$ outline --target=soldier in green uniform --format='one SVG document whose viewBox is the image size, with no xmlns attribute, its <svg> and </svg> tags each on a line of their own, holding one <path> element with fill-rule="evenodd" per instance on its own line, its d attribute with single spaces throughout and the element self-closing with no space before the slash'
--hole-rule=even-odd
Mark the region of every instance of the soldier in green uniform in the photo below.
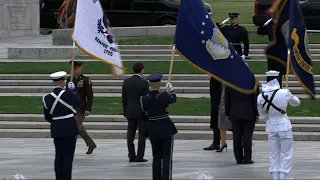
<svg viewBox="0 0 320 180">
<path fill-rule="evenodd" d="M 78 61 L 74 61 L 73 74 L 73 82 L 75 85 L 80 95 L 80 104 L 76 107 L 75 108 L 77 112 L 75 118 L 78 124 L 80 135 L 84 140 L 87 146 L 88 146 L 88 150 L 85 154 L 91 154 L 96 147 L 96 145 L 92 139 L 88 134 L 83 124 L 85 117 L 90 115 L 93 102 L 93 93 L 91 80 L 87 77 L 82 74 L 82 66 L 83 62 Z M 68 77 L 67 82 L 70 82 L 70 77 Z"/>
</svg>

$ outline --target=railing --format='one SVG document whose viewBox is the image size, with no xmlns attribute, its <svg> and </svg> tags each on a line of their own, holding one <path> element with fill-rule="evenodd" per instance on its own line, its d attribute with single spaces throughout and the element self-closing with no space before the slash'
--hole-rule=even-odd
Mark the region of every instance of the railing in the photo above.
<svg viewBox="0 0 320 180">
<path fill-rule="evenodd" d="M 320 30 L 307 30 L 307 33 L 320 33 Z"/>
</svg>

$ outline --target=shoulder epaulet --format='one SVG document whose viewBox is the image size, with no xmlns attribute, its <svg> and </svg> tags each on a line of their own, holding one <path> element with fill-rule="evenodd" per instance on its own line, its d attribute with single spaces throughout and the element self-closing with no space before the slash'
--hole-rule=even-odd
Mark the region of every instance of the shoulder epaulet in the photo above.
<svg viewBox="0 0 320 180">
<path fill-rule="evenodd" d="M 247 31 L 247 30 L 244 26 L 240 26 L 241 28 Z"/>
<path fill-rule="evenodd" d="M 90 85 L 91 83 L 91 81 L 89 77 L 84 75 L 82 75 L 83 79 L 87 80 Z"/>
<path fill-rule="evenodd" d="M 83 73 L 82 76 L 82 77 L 88 79 L 89 77 L 84 75 Z"/>
</svg>

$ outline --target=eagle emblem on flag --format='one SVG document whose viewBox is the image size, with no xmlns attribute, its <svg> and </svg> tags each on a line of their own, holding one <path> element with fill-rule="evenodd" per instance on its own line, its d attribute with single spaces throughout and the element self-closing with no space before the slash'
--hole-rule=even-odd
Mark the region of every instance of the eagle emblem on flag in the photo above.
<svg viewBox="0 0 320 180">
<path fill-rule="evenodd" d="M 208 52 L 212 57 L 215 60 L 223 59 L 227 59 L 230 55 L 231 54 L 228 41 L 226 39 L 222 34 L 220 30 L 216 27 L 214 27 L 212 31 L 213 31 L 212 37 L 206 41 L 206 48 Z"/>
<path fill-rule="evenodd" d="M 106 39 L 107 39 L 110 44 L 115 43 L 115 38 L 113 36 L 112 31 L 111 29 L 109 20 L 105 14 L 103 17 L 103 18 L 104 19 L 100 18 L 99 17 L 97 24 L 97 29 L 98 33 L 99 33 L 103 34 Z"/>
</svg>

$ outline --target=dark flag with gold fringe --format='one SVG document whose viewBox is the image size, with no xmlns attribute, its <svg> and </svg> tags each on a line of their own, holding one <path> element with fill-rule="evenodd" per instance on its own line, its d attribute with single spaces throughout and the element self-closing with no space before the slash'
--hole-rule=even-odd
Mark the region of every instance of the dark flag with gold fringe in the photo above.
<svg viewBox="0 0 320 180">
<path fill-rule="evenodd" d="M 265 53 L 267 57 L 273 60 L 275 60 L 281 63 L 285 66 L 287 61 L 288 40 L 289 34 L 289 10 L 287 0 L 275 0 L 273 5 L 270 10 L 271 14 L 272 12 L 273 20 L 275 21 L 274 30 L 274 36 L 273 40 L 268 46 Z"/>
<path fill-rule="evenodd" d="M 289 0 L 290 17 L 289 24 L 289 36 L 290 34 L 289 43 L 289 48 L 291 51 L 290 55 L 291 65 L 292 70 L 298 80 L 303 88 L 314 98 L 316 98 L 315 91 L 315 87 L 312 69 L 312 65 L 308 42 L 308 38 L 305 26 L 303 15 L 298 0 Z"/>
<path fill-rule="evenodd" d="M 258 86 L 258 81 L 248 67 L 241 57 L 221 33 L 218 27 L 214 24 L 203 5 L 202 1 L 196 0 L 182 0 L 179 7 L 178 21 L 177 22 L 175 36 L 175 43 L 176 49 L 180 56 L 185 60 L 217 80 L 234 89 L 240 92 L 250 94 L 255 93 Z"/>
<path fill-rule="evenodd" d="M 273 15 L 275 21 L 274 32 L 274 41 L 270 43 L 266 50 L 266 54 L 268 58 L 279 61 L 285 65 L 290 65 L 287 68 L 291 70 L 301 85 L 311 96 L 314 100 L 316 98 L 314 81 L 312 69 L 312 65 L 311 58 L 309 50 L 308 39 L 303 16 L 300 5 L 298 0 L 276 0 L 270 10 Z M 288 49 L 290 53 L 288 58 Z"/>
</svg>

